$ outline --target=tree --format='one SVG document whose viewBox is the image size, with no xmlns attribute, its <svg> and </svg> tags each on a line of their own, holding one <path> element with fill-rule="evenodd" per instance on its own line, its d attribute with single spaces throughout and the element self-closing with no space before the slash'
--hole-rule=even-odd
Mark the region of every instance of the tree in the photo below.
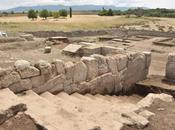
<svg viewBox="0 0 175 130">
<path fill-rule="evenodd" d="M 65 9 L 63 9 L 59 11 L 59 15 L 63 17 L 67 17 L 68 13 Z"/>
<path fill-rule="evenodd" d="M 109 9 L 107 13 L 108 16 L 113 16 L 114 14 L 112 9 Z"/>
<path fill-rule="evenodd" d="M 143 8 L 139 8 L 135 10 L 135 15 L 138 17 L 142 17 L 144 14 L 144 9 Z"/>
<path fill-rule="evenodd" d="M 15 14 L 14 11 L 11 11 L 11 14 Z"/>
<path fill-rule="evenodd" d="M 36 11 L 31 9 L 31 10 L 28 11 L 28 18 L 34 20 L 35 18 L 36 20 L 38 16 L 37 15 Z"/>
<path fill-rule="evenodd" d="M 54 19 L 58 19 L 59 17 L 59 12 L 53 12 L 53 17 Z"/>
<path fill-rule="evenodd" d="M 45 10 L 42 10 L 39 14 L 40 17 L 46 19 L 47 19 L 48 16 L 49 18 L 49 14 L 48 10 L 44 9 Z"/>
<path fill-rule="evenodd" d="M 70 6 L 70 18 L 72 18 L 72 8 Z"/>
</svg>

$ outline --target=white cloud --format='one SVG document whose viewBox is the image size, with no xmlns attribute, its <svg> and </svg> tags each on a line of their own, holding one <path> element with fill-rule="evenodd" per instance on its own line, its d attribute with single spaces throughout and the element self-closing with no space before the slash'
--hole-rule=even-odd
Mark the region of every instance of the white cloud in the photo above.
<svg viewBox="0 0 175 130">
<path fill-rule="evenodd" d="M 58 4 L 71 5 L 94 4 L 107 5 L 124 6 L 132 6 L 137 7 L 135 6 L 150 7 L 155 8 L 159 7 L 170 8 L 175 8 L 175 0 L 0 0 L 0 9 L 5 9 L 20 6 L 28 6 L 37 5 L 54 4 Z"/>
</svg>

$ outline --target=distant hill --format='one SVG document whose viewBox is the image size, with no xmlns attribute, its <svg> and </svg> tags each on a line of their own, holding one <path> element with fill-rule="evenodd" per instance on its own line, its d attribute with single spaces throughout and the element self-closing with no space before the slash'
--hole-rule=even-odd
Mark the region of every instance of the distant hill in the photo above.
<svg viewBox="0 0 175 130">
<path fill-rule="evenodd" d="M 8 11 L 11 12 L 9 11 L 20 12 L 27 11 L 31 9 L 38 10 L 47 9 L 53 11 L 59 10 L 62 9 L 69 9 L 69 6 L 59 5 L 42 5 L 40 6 L 24 6 L 13 8 L 6 10 L 4 11 Z M 74 11 L 94 11 L 101 10 L 103 8 L 108 9 L 119 10 L 123 11 L 128 9 L 131 7 L 118 7 L 114 6 L 98 5 L 75 5 L 71 6 Z"/>
</svg>

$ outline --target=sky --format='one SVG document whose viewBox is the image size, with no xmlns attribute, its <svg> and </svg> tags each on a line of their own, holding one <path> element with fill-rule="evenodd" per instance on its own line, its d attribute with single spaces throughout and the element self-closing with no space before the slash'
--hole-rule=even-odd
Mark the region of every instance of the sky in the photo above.
<svg viewBox="0 0 175 130">
<path fill-rule="evenodd" d="M 158 8 L 168 8 L 175 9 L 175 0 L 0 0 L 0 10 L 5 9 L 21 6 L 25 6 L 42 5 L 51 5 L 55 4 L 70 5 L 82 5 L 87 4 L 104 5 L 113 5 L 121 7 L 141 7 Z"/>
</svg>

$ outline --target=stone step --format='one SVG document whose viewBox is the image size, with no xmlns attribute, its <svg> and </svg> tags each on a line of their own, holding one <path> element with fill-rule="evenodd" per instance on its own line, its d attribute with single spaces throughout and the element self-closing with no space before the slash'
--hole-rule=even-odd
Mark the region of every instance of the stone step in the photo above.
<svg viewBox="0 0 175 130">
<path fill-rule="evenodd" d="M 79 122 L 79 126 L 81 126 L 81 130 L 86 130 L 91 129 L 96 126 L 98 126 L 98 123 L 95 122 L 95 123 L 90 120 L 89 121 L 86 117 L 85 119 L 86 115 L 85 117 L 86 114 L 83 113 L 82 110 L 81 106 L 77 106 L 75 103 L 67 101 L 67 100 L 59 98 L 59 97 L 52 94 L 48 92 L 46 92 L 42 94 L 39 96 L 43 96 L 42 97 L 57 105 L 57 107 L 60 107 L 65 110 L 69 112 L 70 113 L 72 113 L 73 118 L 74 116 L 74 121 L 77 122 Z M 59 95 L 65 96 L 63 95 L 69 96 L 69 95 L 63 93 Z"/>
<path fill-rule="evenodd" d="M 59 130 L 61 129 L 66 130 L 70 130 L 70 129 L 74 130 L 78 130 L 79 128 L 79 126 L 71 120 L 72 114 L 60 108 L 59 110 L 56 105 L 41 97 L 35 93 L 31 90 L 28 91 L 26 91 L 25 94 L 21 95 L 20 97 L 27 106 L 28 108 L 27 112 L 30 114 L 32 114 L 38 117 L 49 124 L 53 126 Z M 70 125 L 67 125 L 68 124 Z"/>
<path fill-rule="evenodd" d="M 89 121 L 91 121 L 98 124 L 100 127 L 101 125 L 101 129 L 106 130 L 120 130 L 123 125 L 119 120 L 120 117 L 121 119 L 121 115 L 118 113 L 116 112 L 114 115 L 111 111 L 111 108 L 109 104 L 107 104 L 107 105 L 100 101 L 96 101 L 89 98 L 88 100 L 86 96 L 85 95 L 85 100 L 78 98 L 74 95 L 79 95 L 77 94 L 69 95 L 63 92 L 56 95 L 57 96 L 60 98 L 63 98 L 64 101 L 74 103 L 76 104 L 79 109 L 80 107 L 80 112 L 82 112 L 84 117 L 85 118 Z M 104 108 L 106 109 L 103 109 Z"/>
<path fill-rule="evenodd" d="M 0 101 L 1 99 L 0 104 L 0 110 L 6 110 L 10 108 L 12 106 L 18 105 L 19 104 L 23 102 L 9 89 L 7 88 L 5 89 L 1 89 L 0 92 Z"/>
</svg>

